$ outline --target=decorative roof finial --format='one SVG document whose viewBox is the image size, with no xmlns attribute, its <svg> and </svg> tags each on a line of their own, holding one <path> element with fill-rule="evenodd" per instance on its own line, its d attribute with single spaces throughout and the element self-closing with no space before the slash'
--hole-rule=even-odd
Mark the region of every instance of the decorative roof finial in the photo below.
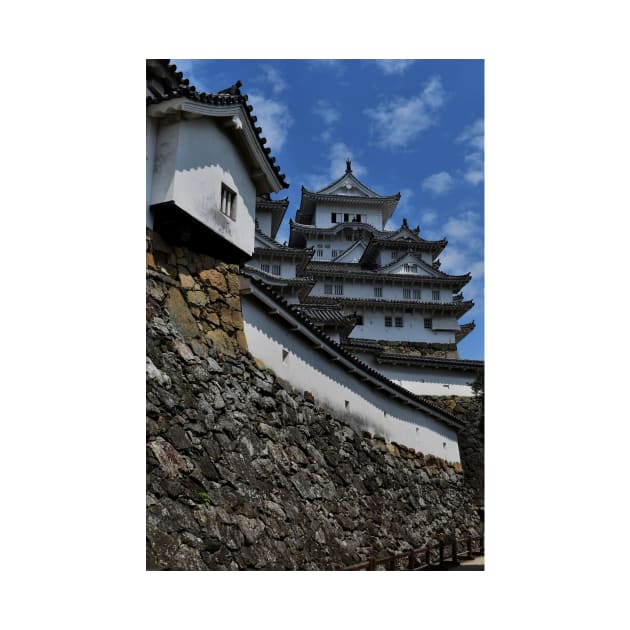
<svg viewBox="0 0 630 630">
<path fill-rule="evenodd" d="M 351 164 L 351 160 L 352 159 L 348 158 L 346 160 L 346 174 L 352 172 Z"/>
<path fill-rule="evenodd" d="M 407 220 L 406 218 L 403 218 L 402 224 L 402 228 L 403 227 L 408 229 L 408 225 Z"/>
</svg>

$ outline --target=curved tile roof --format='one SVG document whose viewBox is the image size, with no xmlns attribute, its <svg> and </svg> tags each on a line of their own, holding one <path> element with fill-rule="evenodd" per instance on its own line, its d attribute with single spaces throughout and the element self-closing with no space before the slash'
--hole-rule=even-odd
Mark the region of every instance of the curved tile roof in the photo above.
<svg viewBox="0 0 630 630">
<path fill-rule="evenodd" d="M 375 370 L 346 350 L 339 344 L 334 341 L 312 322 L 295 308 L 284 300 L 268 285 L 259 279 L 252 276 L 245 270 L 253 285 L 258 288 L 284 311 L 294 317 L 308 330 L 331 347 L 336 353 L 368 374 L 375 380 L 379 381 L 411 402 L 415 403 L 442 421 L 456 428 L 462 428 L 462 421 L 458 417 L 426 399 L 412 392 L 392 381 L 382 374 Z"/>
<path fill-rule="evenodd" d="M 267 140 L 262 134 L 262 127 L 256 127 L 257 117 L 252 114 L 253 106 L 248 104 L 248 95 L 240 92 L 242 81 L 237 81 L 234 85 L 215 93 L 198 92 L 196 88 L 189 84 L 189 80 L 183 78 L 183 73 L 177 71 L 175 64 L 169 64 L 170 60 L 163 59 L 159 60 L 147 60 L 147 78 L 155 78 L 163 86 L 163 94 L 151 89 L 153 96 L 147 96 L 146 103 L 150 105 L 177 98 L 184 98 L 199 102 L 216 106 L 222 106 L 241 105 L 244 110 L 261 147 L 271 167 L 283 188 L 288 188 L 289 185 L 284 174 L 280 172 L 280 167 L 275 164 L 276 158 L 271 156 L 271 149 L 266 146 Z"/>
</svg>

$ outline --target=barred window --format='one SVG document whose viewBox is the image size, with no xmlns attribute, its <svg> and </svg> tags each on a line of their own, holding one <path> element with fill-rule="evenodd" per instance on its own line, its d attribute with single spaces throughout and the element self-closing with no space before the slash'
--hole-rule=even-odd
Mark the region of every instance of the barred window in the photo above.
<svg viewBox="0 0 630 630">
<path fill-rule="evenodd" d="M 433 328 L 432 327 L 432 319 L 430 318 L 424 318 L 424 328 L 429 329 Z"/>
<path fill-rule="evenodd" d="M 397 255 L 397 251 L 393 250 L 395 251 L 391 251 L 391 258 L 392 260 L 396 259 Z"/>
<path fill-rule="evenodd" d="M 411 297 L 411 289 L 409 288 L 403 288 L 403 298 L 406 299 L 410 299 Z"/>
<path fill-rule="evenodd" d="M 395 317 L 395 326 L 398 327 L 403 327 L 403 318 L 401 317 Z"/>
<path fill-rule="evenodd" d="M 392 317 L 390 316 L 385 316 L 385 327 L 392 327 Z"/>
<path fill-rule="evenodd" d="M 421 298 L 421 290 L 419 289 L 414 289 L 413 292 L 413 298 L 417 300 L 420 300 Z"/>
<path fill-rule="evenodd" d="M 224 184 L 222 184 L 221 193 L 221 204 L 220 209 L 223 214 L 227 216 L 233 220 L 236 218 L 236 193 L 229 188 Z"/>
<path fill-rule="evenodd" d="M 323 249 L 317 249 L 316 252 L 316 257 L 323 257 Z"/>
<path fill-rule="evenodd" d="M 440 291 L 438 290 L 432 290 L 432 300 L 435 301 L 439 301 L 440 299 Z"/>
<path fill-rule="evenodd" d="M 374 297 L 382 297 L 382 287 L 374 287 Z"/>
<path fill-rule="evenodd" d="M 343 285 L 341 284 L 336 284 L 335 283 L 334 288 L 335 295 L 343 295 Z"/>
<path fill-rule="evenodd" d="M 331 252 L 331 256 L 334 258 L 338 256 L 340 254 L 340 250 L 332 250 Z"/>
<path fill-rule="evenodd" d="M 260 267 L 263 272 L 269 273 L 270 267 L 269 263 L 261 263 Z"/>
<path fill-rule="evenodd" d="M 280 276 L 281 274 L 281 265 L 279 264 L 273 264 L 272 267 L 272 274 L 275 275 Z"/>
<path fill-rule="evenodd" d="M 324 287 L 324 294 L 331 295 L 332 295 L 332 284 L 325 284 Z"/>
</svg>

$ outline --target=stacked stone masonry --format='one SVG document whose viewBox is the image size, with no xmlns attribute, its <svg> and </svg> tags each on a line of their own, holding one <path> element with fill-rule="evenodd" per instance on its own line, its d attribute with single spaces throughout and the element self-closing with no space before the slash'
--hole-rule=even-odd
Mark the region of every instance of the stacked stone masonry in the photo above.
<svg viewBox="0 0 630 630">
<path fill-rule="evenodd" d="M 238 267 L 167 244 L 155 233 L 148 234 L 147 247 L 147 570 L 326 570 L 368 558 L 387 555 L 449 538 L 481 533 L 474 489 L 468 484 L 461 467 L 352 429 L 322 410 L 309 392 L 296 392 L 248 355 L 240 306 Z"/>
</svg>

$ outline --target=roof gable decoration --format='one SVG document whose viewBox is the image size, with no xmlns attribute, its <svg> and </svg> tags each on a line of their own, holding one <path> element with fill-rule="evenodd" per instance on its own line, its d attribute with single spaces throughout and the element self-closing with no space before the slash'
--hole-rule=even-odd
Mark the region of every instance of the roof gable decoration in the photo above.
<svg viewBox="0 0 630 630">
<path fill-rule="evenodd" d="M 400 228 L 387 237 L 388 240 L 410 240 L 418 242 L 422 242 L 424 240 L 419 235 L 420 229 L 418 225 L 413 229 L 409 228 L 406 217 L 405 219 L 404 217 Z"/>
<path fill-rule="evenodd" d="M 360 240 L 357 241 L 350 247 L 344 251 L 336 257 L 332 259 L 333 262 L 346 263 L 357 263 L 360 259 L 367 245 L 366 241 Z"/>
<path fill-rule="evenodd" d="M 341 177 L 316 193 L 320 194 L 333 195 L 356 196 L 379 198 L 383 196 L 370 189 L 357 178 L 352 172 L 350 158 L 346 162 L 346 171 Z"/>
<path fill-rule="evenodd" d="M 406 252 L 396 260 L 385 266 L 377 269 L 377 273 L 398 274 L 405 275 L 410 274 L 427 277 L 443 277 L 443 275 L 425 262 L 415 254 L 411 252 Z"/>
</svg>

